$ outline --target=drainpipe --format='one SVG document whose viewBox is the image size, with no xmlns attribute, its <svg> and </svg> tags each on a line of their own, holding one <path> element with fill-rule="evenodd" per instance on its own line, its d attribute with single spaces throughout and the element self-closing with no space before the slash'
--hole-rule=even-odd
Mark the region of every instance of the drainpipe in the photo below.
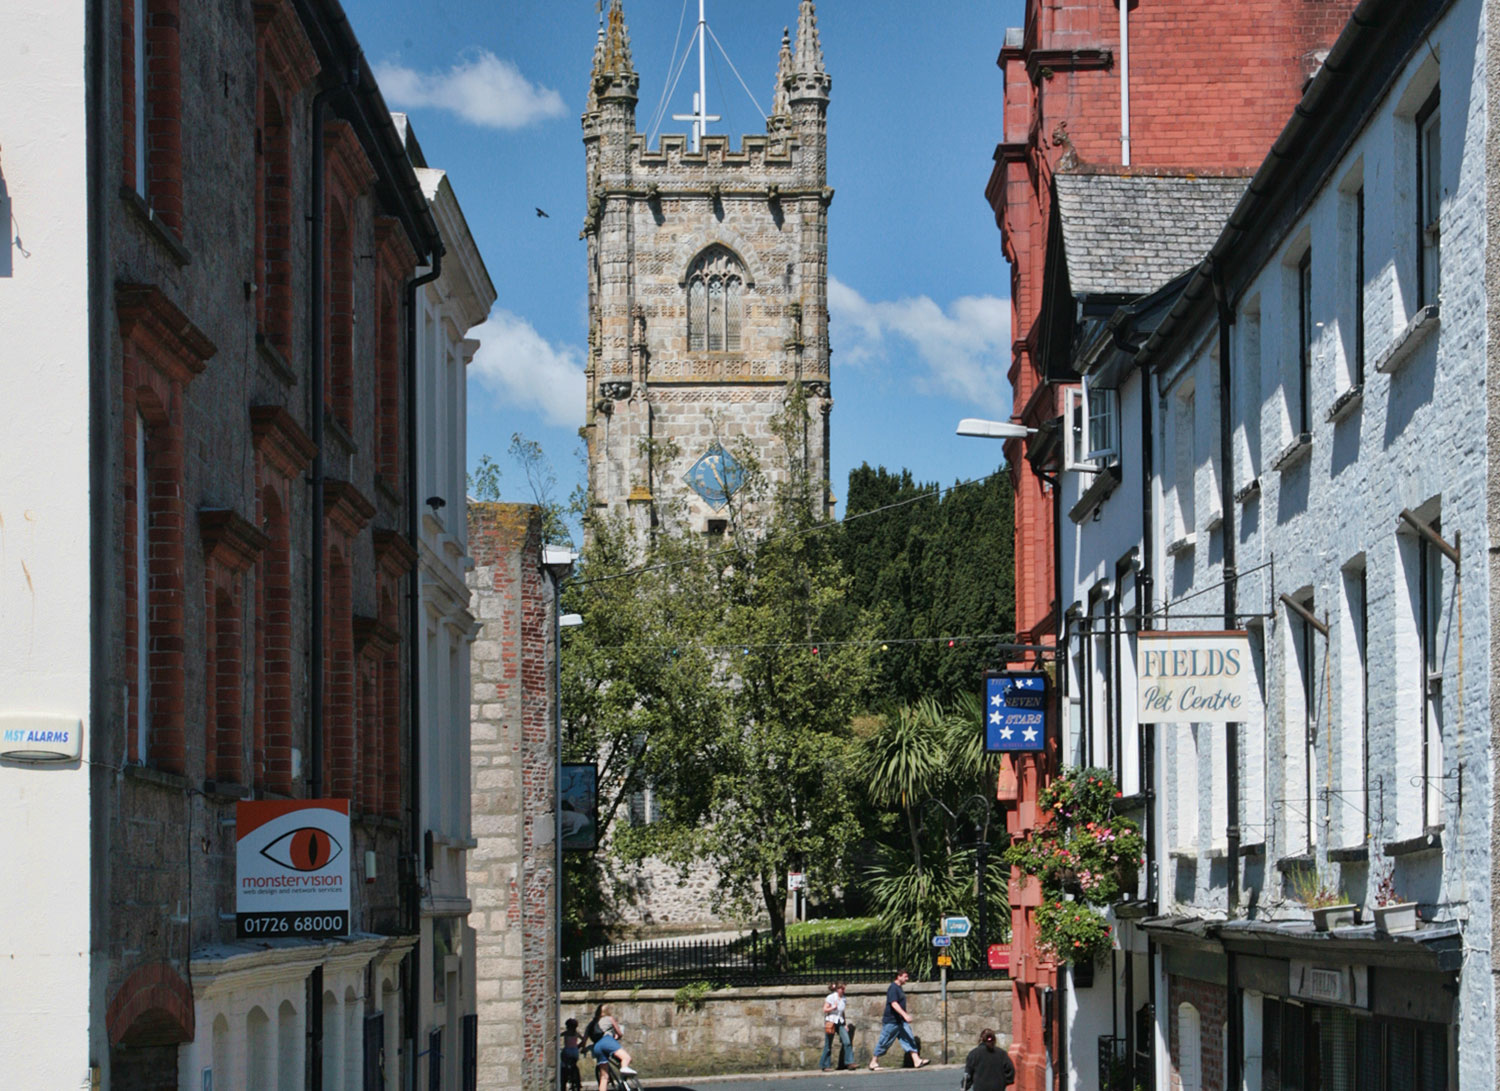
<svg viewBox="0 0 1500 1091">
<path fill-rule="evenodd" d="M 408 540 L 415 554 L 409 578 L 409 725 L 408 729 L 409 831 L 410 870 L 405 879 L 405 896 L 409 932 L 420 934 L 421 875 L 423 866 L 424 836 L 421 809 L 421 759 L 420 666 L 423 652 L 421 608 L 420 549 L 418 434 L 418 379 L 417 306 L 419 289 L 441 276 L 443 249 L 439 243 L 432 252 L 430 271 L 407 282 L 405 296 L 406 324 L 406 456 Z M 420 1007 L 419 942 L 407 956 L 409 965 L 405 997 L 407 1038 L 406 1051 L 415 1079 Z"/>
<path fill-rule="evenodd" d="M 1220 445 L 1220 499 L 1222 519 L 1224 588 L 1224 625 L 1226 630 L 1237 628 L 1237 590 L 1236 527 L 1233 491 L 1230 336 L 1234 315 L 1228 299 L 1221 268 L 1216 263 L 1209 267 L 1218 318 L 1219 349 L 1218 358 Z M 1238 914 L 1241 828 L 1239 822 L 1239 723 L 1226 724 L 1227 868 L 1226 915 L 1231 920 Z M 1226 1087 L 1240 1087 L 1242 1065 L 1242 1008 L 1238 998 L 1236 954 L 1226 950 L 1228 1007 Z"/>
<path fill-rule="evenodd" d="M 324 790 L 324 546 L 324 285 L 324 241 L 325 219 L 323 111 L 327 98 L 344 87 L 342 83 L 318 91 L 311 102 L 310 169 L 309 354 L 311 381 L 309 414 L 314 451 L 310 482 L 311 490 L 310 641 L 309 798 L 322 798 Z M 309 1091 L 321 1091 L 323 1084 L 322 1046 L 323 1028 L 323 965 L 314 966 L 308 980 L 308 1063 Z"/>
<path fill-rule="evenodd" d="M 1131 163 L 1130 106 L 1129 77 L 1129 0 L 1117 0 L 1119 8 L 1120 63 L 1120 126 L 1121 164 L 1128 167 Z"/>
</svg>

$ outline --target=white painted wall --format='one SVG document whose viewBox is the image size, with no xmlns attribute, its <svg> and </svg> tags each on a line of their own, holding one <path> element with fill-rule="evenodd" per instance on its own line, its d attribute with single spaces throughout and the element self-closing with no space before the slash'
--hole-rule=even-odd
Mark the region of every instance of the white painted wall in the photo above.
<svg viewBox="0 0 1500 1091">
<path fill-rule="evenodd" d="M 1307 915 L 1284 891 L 1275 861 L 1307 849 L 1306 813 L 1310 808 L 1320 871 L 1358 902 L 1373 904 L 1375 883 L 1388 863 L 1382 845 L 1421 833 L 1420 679 L 1412 601 L 1414 538 L 1400 526 L 1402 508 L 1440 516 L 1444 537 L 1463 540 L 1462 611 L 1453 566 L 1440 560 L 1441 782 L 1432 823 L 1443 824 L 1443 853 L 1396 860 L 1397 892 L 1424 904 L 1426 914 L 1462 925 L 1466 955 L 1459 984 L 1455 1085 L 1493 1087 L 1489 742 L 1492 593 L 1483 557 L 1488 543 L 1485 371 L 1485 32 L 1482 0 L 1458 0 L 1397 80 L 1394 88 L 1237 304 L 1234 419 L 1235 486 L 1259 476 L 1260 495 L 1235 504 L 1242 613 L 1263 613 L 1265 723 L 1243 728 L 1244 841 L 1267 841 L 1267 862 L 1245 870 L 1243 895 L 1273 920 Z M 1382 354 L 1405 339 L 1413 312 L 1415 132 L 1412 117 L 1435 77 L 1440 80 L 1442 121 L 1441 322 L 1436 330 L 1405 343 L 1411 354 L 1393 374 L 1375 370 Z M 1210 918 L 1223 912 L 1223 886 L 1209 886 L 1208 846 L 1221 838 L 1222 749 L 1200 765 L 1197 798 L 1164 792 L 1170 825 L 1184 824 L 1184 803 L 1217 827 L 1198 836 L 1199 859 L 1164 862 L 1163 892 L 1177 895 L 1177 911 Z M 1164 593 L 1216 604 L 1223 559 L 1204 520 L 1218 505 L 1199 487 L 1195 545 L 1163 568 Z M 1309 245 L 1312 253 L 1311 451 L 1299 460 L 1277 465 L 1294 437 L 1298 339 L 1296 262 Z M 1365 710 L 1350 600 L 1350 572 L 1365 569 L 1369 683 L 1370 863 L 1328 863 L 1327 849 L 1361 844 L 1364 771 L 1359 735 Z M 1310 595 L 1331 636 L 1315 636 L 1314 718 L 1318 743 L 1309 761 L 1303 742 L 1303 695 L 1294 643 L 1301 626 L 1277 600 L 1281 592 Z M 1201 357 L 1185 351 L 1164 399 L 1173 413 L 1188 382 L 1216 452 L 1217 407 Z M 1333 402 L 1351 388 L 1355 306 L 1364 307 L 1366 360 L 1363 394 L 1337 421 L 1328 419 Z M 1364 292 L 1355 290 L 1351 194 L 1362 183 L 1365 195 Z M 1170 447 L 1159 451 L 1164 476 L 1179 466 Z M 1196 476 L 1210 484 L 1214 475 L 1200 450 Z M 1309 809 L 1304 779 L 1310 768 L 1315 785 Z M 1458 763 L 1463 762 L 1463 811 L 1459 811 Z"/>
<path fill-rule="evenodd" d="M 85 45 L 85 4 L 29 4 L 6 12 L 7 61 L 0 68 L 0 403 L 10 408 L 0 435 L 0 714 L 57 713 L 82 722 L 84 755 L 90 746 L 90 527 Z M 90 1056 L 90 800 L 88 767 L 77 761 L 56 769 L 0 764 L 0 989 L 0 1072 L 14 1087 L 87 1087 Z"/>
</svg>

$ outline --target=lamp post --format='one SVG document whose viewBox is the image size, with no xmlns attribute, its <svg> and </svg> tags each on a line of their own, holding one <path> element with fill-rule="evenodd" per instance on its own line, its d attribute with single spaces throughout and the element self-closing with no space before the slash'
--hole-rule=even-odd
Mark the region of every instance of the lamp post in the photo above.
<svg viewBox="0 0 1500 1091">
<path fill-rule="evenodd" d="M 556 909 L 554 918 L 556 954 L 554 961 L 555 1006 L 554 1023 L 561 1014 L 561 998 L 563 974 L 562 943 L 563 926 L 562 853 L 562 776 L 561 653 L 561 632 L 566 618 L 580 618 L 576 615 L 562 615 L 561 598 L 563 585 L 571 574 L 578 555 L 568 546 L 542 545 L 542 567 L 551 580 L 554 594 L 554 722 L 556 751 L 554 762 L 554 893 Z"/>
</svg>

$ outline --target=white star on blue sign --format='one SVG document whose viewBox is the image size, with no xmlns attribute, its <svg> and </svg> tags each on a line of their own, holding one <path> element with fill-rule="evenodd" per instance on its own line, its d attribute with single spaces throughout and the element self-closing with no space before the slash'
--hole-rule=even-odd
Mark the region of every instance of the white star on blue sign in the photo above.
<svg viewBox="0 0 1500 1091">
<path fill-rule="evenodd" d="M 1036 740 L 1038 734 L 1036 730 L 1031 728 L 1023 730 L 1023 737 L 1025 741 L 1031 742 Z"/>
<path fill-rule="evenodd" d="M 1001 713 L 997 711 L 990 715 L 990 723 L 1000 725 L 1002 718 Z"/>
</svg>

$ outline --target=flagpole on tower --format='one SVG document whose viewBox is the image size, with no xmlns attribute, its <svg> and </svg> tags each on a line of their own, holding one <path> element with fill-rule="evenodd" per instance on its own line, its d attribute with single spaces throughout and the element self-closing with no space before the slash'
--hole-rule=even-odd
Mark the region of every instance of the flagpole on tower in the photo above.
<svg viewBox="0 0 1500 1091">
<path fill-rule="evenodd" d="M 673 120 L 691 121 L 693 125 L 692 134 L 692 149 L 696 154 L 700 149 L 701 137 L 707 134 L 707 122 L 721 120 L 718 115 L 707 114 L 706 91 L 706 41 L 707 33 L 705 11 L 705 0 L 699 0 L 699 18 L 696 32 L 699 54 L 698 62 L 699 90 L 695 93 L 693 103 L 693 113 L 686 115 L 672 115 Z"/>
</svg>

